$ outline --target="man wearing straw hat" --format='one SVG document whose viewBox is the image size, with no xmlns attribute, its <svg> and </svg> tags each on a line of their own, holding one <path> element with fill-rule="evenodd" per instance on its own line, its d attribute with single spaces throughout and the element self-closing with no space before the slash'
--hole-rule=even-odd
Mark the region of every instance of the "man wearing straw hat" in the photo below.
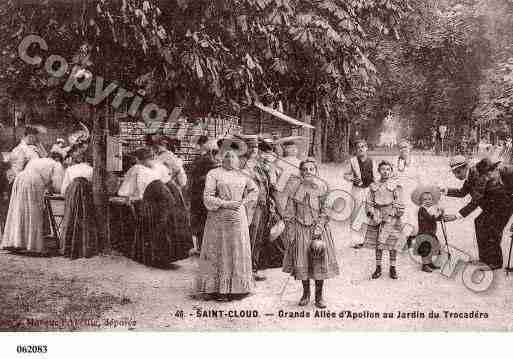
<svg viewBox="0 0 513 359">
<path fill-rule="evenodd" d="M 485 264 L 492 270 L 500 269 L 503 265 L 503 259 L 501 245 L 503 231 L 513 212 L 513 205 L 511 199 L 512 190 L 508 184 L 513 182 L 513 170 L 510 166 L 498 171 L 499 161 L 489 158 L 484 158 L 474 166 L 470 166 L 467 160 L 462 156 L 455 156 L 450 161 L 450 166 L 453 173 L 458 180 L 466 180 L 460 189 L 443 189 L 450 197 L 464 197 L 470 193 L 472 200 L 455 215 L 446 215 L 445 221 L 452 221 L 466 217 L 478 207 L 482 208 L 482 212 L 475 220 L 475 230 L 477 241 L 480 261 Z"/>
<path fill-rule="evenodd" d="M 369 187 L 375 180 L 379 178 L 377 174 L 377 167 L 372 158 L 368 156 L 368 148 L 367 143 L 364 139 L 360 139 L 355 142 L 356 148 L 356 156 L 350 158 L 348 162 L 344 176 L 345 180 L 352 183 L 351 194 L 354 201 L 354 207 L 351 218 L 351 235 L 353 244 L 353 248 L 358 249 L 363 247 L 363 236 L 360 232 L 362 225 L 366 220 L 364 201 L 366 199 Z"/>
</svg>

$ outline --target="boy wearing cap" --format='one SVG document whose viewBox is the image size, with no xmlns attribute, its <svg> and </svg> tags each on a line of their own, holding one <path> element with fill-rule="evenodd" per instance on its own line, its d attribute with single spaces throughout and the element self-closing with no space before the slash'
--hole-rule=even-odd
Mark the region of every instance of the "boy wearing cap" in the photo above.
<svg viewBox="0 0 513 359">
<path fill-rule="evenodd" d="M 354 200 L 354 207 L 351 219 L 351 236 L 354 244 L 353 248 L 358 249 L 363 247 L 363 236 L 359 232 L 362 225 L 366 220 L 364 204 L 368 191 L 370 185 L 380 177 L 377 173 L 377 168 L 372 158 L 368 157 L 368 146 L 365 140 L 361 139 L 356 142 L 356 155 L 349 160 L 344 176 L 345 180 L 352 183 L 351 194 Z"/>
</svg>

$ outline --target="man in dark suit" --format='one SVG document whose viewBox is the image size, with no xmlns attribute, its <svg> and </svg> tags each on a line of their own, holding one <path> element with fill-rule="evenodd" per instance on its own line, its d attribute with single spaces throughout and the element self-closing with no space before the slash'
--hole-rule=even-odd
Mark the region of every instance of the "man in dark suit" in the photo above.
<svg viewBox="0 0 513 359">
<path fill-rule="evenodd" d="M 470 166 L 463 156 L 456 156 L 450 160 L 451 169 L 456 178 L 466 181 L 460 189 L 447 189 L 447 196 L 460 197 L 471 195 L 471 201 L 466 205 L 455 215 L 446 215 L 444 220 L 449 221 L 463 218 L 467 216 L 480 206 L 482 212 L 475 220 L 475 227 L 480 261 L 485 264 L 492 270 L 500 269 L 503 265 L 503 259 L 501 245 L 502 235 L 505 227 L 513 213 L 512 195 L 513 183 L 513 167 L 509 166 L 499 167 L 500 162 L 486 157 L 474 166 Z"/>
</svg>

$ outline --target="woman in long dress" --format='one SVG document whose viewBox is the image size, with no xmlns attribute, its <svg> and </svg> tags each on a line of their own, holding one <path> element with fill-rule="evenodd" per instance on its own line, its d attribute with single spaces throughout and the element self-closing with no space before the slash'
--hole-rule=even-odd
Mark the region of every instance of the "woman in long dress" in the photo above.
<svg viewBox="0 0 513 359">
<path fill-rule="evenodd" d="M 299 181 L 293 178 L 289 181 L 295 182 L 292 186 L 296 188 L 295 194 L 303 193 L 303 196 L 290 196 L 288 202 L 293 214 L 293 219 L 287 228 L 289 241 L 287 245 L 283 264 L 283 271 L 290 274 L 297 280 L 301 280 L 303 285 L 303 294 L 298 305 L 303 306 L 307 305 L 310 299 L 310 280 L 315 280 L 315 306 L 322 309 L 326 307 L 323 297 L 323 288 L 324 280 L 332 278 L 340 273 L 336 257 L 334 242 L 328 223 L 328 217 L 325 211 L 325 201 L 328 191 L 326 184 L 317 178 L 317 165 L 315 159 L 308 159 L 301 162 L 300 166 L 301 174 Z M 319 253 L 314 253 L 313 242 L 321 242 L 324 249 Z"/>
<path fill-rule="evenodd" d="M 135 233 L 127 253 L 129 257 L 143 264 L 159 268 L 168 268 L 171 263 L 188 257 L 188 253 L 192 246 L 192 238 L 188 240 L 175 232 L 174 213 L 174 204 L 175 200 L 169 189 L 163 182 L 164 177 L 162 172 L 153 162 L 153 153 L 148 149 L 144 148 L 136 151 L 137 163 L 129 169 L 118 192 L 119 196 L 127 197 L 135 215 Z"/>
<path fill-rule="evenodd" d="M 73 154 L 73 160 L 74 164 L 67 168 L 65 172 L 61 192 L 65 198 L 65 207 L 60 248 L 61 254 L 72 259 L 84 257 L 87 258 L 97 255 L 101 248 L 98 235 L 96 214 L 93 201 L 92 186 L 93 167 L 86 160 L 85 154 L 81 153 Z"/>
<path fill-rule="evenodd" d="M 163 176 L 162 180 L 168 188 L 173 198 L 172 202 L 173 207 L 171 211 L 173 231 L 175 239 L 183 243 L 192 242 L 192 232 L 189 211 L 185 202 L 183 190 L 187 184 L 187 177 L 183 165 L 183 161 L 170 150 L 172 140 L 166 136 L 160 136 L 153 141 L 152 147 L 155 154 L 153 167 L 162 167 L 159 169 L 167 172 Z"/>
<path fill-rule="evenodd" d="M 45 221 L 45 212 L 44 195 L 47 190 L 58 192 L 60 191 L 63 176 L 62 157 L 59 153 L 51 153 L 49 158 L 36 158 L 29 161 L 22 172 L 17 175 L 14 182 L 10 201 L 2 243 L 2 247 L 9 250 L 20 251 L 26 251 L 39 254 L 46 254 L 48 251 L 45 245 L 44 235 Z"/>
<path fill-rule="evenodd" d="M 206 221 L 200 258 L 199 273 L 196 282 L 196 292 L 202 294 L 212 296 L 221 301 L 228 301 L 239 295 L 244 295 L 250 292 L 253 286 L 252 267 L 249 227 L 245 208 L 246 204 L 256 201 L 258 197 L 258 189 L 251 179 L 238 170 L 239 164 L 237 153 L 233 150 L 228 150 L 221 153 L 222 167 L 211 170 L 207 175 L 204 193 L 204 203 L 209 212 Z"/>
</svg>

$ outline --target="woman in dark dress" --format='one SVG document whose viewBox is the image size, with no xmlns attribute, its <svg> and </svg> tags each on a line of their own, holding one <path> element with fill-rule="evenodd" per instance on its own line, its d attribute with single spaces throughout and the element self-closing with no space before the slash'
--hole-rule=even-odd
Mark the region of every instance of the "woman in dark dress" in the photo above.
<svg viewBox="0 0 513 359">
<path fill-rule="evenodd" d="M 65 208 L 60 249 L 62 255 L 74 259 L 85 257 L 89 258 L 98 254 L 101 249 L 97 227 L 97 222 L 96 213 L 93 201 L 92 186 L 91 181 L 92 179 L 93 169 L 86 159 L 86 155 L 82 153 L 76 153 L 73 157 L 74 164 L 66 169 L 64 176 L 63 185 L 61 191 L 65 198 Z"/>
<path fill-rule="evenodd" d="M 127 255 L 136 261 L 149 266 L 160 268 L 169 268 L 170 263 L 187 258 L 189 251 L 192 247 L 192 238 L 187 230 L 180 231 L 181 221 L 179 217 L 187 214 L 177 212 L 177 203 L 176 196 L 163 181 L 167 182 L 168 172 L 161 170 L 161 165 L 152 161 L 153 155 L 149 149 L 144 148 L 136 151 L 137 163 L 128 171 L 118 192 L 120 196 L 127 197 L 135 215 L 135 234 L 129 247 Z"/>
</svg>

